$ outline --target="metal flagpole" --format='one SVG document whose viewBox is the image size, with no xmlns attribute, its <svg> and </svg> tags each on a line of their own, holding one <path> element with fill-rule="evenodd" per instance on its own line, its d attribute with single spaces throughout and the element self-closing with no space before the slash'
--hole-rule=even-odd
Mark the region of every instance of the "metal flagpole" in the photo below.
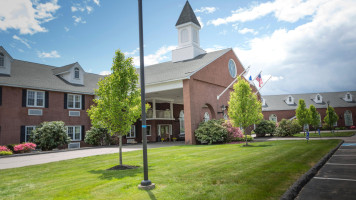
<svg viewBox="0 0 356 200">
<path fill-rule="evenodd" d="M 270 79 L 272 76 L 270 76 L 267 80 L 261 87 L 262 88 L 258 89 L 256 93 L 254 94 L 257 94 L 264 86 Z"/>
<path fill-rule="evenodd" d="M 243 74 L 247 72 L 248 69 L 249 71 L 250 66 L 249 66 L 235 79 L 234 80 L 234 81 L 230 83 L 230 85 L 226 88 L 224 90 L 221 94 L 217 96 L 217 100 L 219 100 L 219 99 L 232 85 L 236 82 L 238 78 L 242 76 Z"/>
<path fill-rule="evenodd" d="M 143 155 L 144 175 L 144 179 L 139 186 L 140 190 L 141 189 L 149 190 L 155 188 L 155 184 L 152 184 L 150 180 L 148 178 L 148 171 L 147 150 L 147 146 L 146 127 L 146 123 L 145 94 L 145 90 L 144 69 L 144 60 L 143 39 L 143 33 L 142 12 L 142 0 L 138 0 L 139 23 L 139 34 L 140 56 L 140 71 L 141 93 L 141 98 L 142 120 L 142 129 L 143 151 Z"/>
</svg>

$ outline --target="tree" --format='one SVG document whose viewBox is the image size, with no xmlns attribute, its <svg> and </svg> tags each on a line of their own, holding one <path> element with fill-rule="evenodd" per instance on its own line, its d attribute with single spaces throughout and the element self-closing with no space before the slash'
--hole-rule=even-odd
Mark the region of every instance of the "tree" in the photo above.
<svg viewBox="0 0 356 200">
<path fill-rule="evenodd" d="M 333 107 L 329 106 L 328 107 L 326 111 L 326 116 L 324 118 L 324 122 L 329 125 L 330 129 L 331 132 L 332 130 L 332 126 L 337 122 L 339 118 L 335 111 Z"/>
<path fill-rule="evenodd" d="M 316 130 L 320 123 L 320 115 L 316 110 L 316 109 L 314 105 L 310 105 L 309 109 L 310 119 L 310 123 L 313 127 L 315 130 L 315 132 L 316 134 Z"/>
<path fill-rule="evenodd" d="M 239 76 L 237 83 L 235 83 L 233 87 L 234 91 L 230 92 L 230 99 L 228 103 L 229 105 L 228 113 L 234 127 L 242 127 L 246 142 L 246 146 L 248 145 L 247 140 L 246 128 L 250 126 L 259 122 L 263 117 L 262 113 L 261 104 L 257 99 L 256 95 L 252 93 L 252 89 L 250 87 L 249 83 L 240 77 Z"/>
<path fill-rule="evenodd" d="M 132 58 L 125 58 L 124 54 L 119 50 L 116 50 L 110 75 L 105 77 L 98 82 L 99 88 L 95 90 L 95 94 L 98 98 L 93 99 L 94 103 L 87 112 L 94 126 L 100 126 L 108 129 L 111 135 L 119 135 L 119 145 L 120 165 L 122 165 L 122 136 L 126 135 L 130 130 L 133 123 L 137 121 L 141 113 L 140 90 L 138 87 L 138 75 L 134 67 Z"/>
<path fill-rule="evenodd" d="M 67 134 L 67 133 L 64 122 L 62 121 L 54 121 L 50 122 L 45 122 L 41 123 L 39 127 L 32 131 L 32 135 L 31 140 L 40 147 L 43 151 L 51 150 L 58 147 L 59 146 L 68 144 L 71 141 Z"/>
<path fill-rule="evenodd" d="M 310 120 L 310 116 L 309 111 L 306 107 L 305 101 L 303 99 L 299 99 L 298 108 L 297 106 L 296 112 L 296 116 L 298 120 L 298 121 L 303 128 L 305 126 L 303 125 L 309 124 Z"/>
</svg>

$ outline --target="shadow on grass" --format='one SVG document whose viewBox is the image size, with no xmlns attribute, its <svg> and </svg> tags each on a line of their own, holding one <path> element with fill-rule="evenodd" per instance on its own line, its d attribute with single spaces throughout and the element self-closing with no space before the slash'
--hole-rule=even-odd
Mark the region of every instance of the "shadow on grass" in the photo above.
<svg viewBox="0 0 356 200">
<path fill-rule="evenodd" d="M 139 167 L 139 168 L 124 170 L 93 170 L 89 171 L 90 173 L 95 174 L 100 174 L 102 175 L 98 177 L 101 179 L 109 180 L 116 179 L 121 179 L 127 177 L 136 177 L 136 175 L 142 173 L 142 167 Z"/>
<path fill-rule="evenodd" d="M 151 200 L 157 200 L 155 196 L 152 192 L 153 191 L 147 190 L 146 191 L 148 194 Z"/>
<path fill-rule="evenodd" d="M 240 147 L 247 148 L 260 147 L 268 147 L 273 145 L 254 145 L 248 144 L 250 145 L 245 146 L 247 145 L 243 145 Z"/>
</svg>

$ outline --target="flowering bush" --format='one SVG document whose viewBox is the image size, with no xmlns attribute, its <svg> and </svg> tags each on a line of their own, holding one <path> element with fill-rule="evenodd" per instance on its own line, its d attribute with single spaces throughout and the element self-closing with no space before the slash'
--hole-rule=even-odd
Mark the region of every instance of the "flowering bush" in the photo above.
<svg viewBox="0 0 356 200">
<path fill-rule="evenodd" d="M 5 146 L 0 146 L 0 150 L 1 152 L 4 151 L 11 152 L 11 150 Z"/>
<path fill-rule="evenodd" d="M 30 151 L 35 149 L 36 148 L 36 144 L 32 143 L 22 143 L 24 144 L 19 144 L 14 146 L 14 150 L 15 152 L 19 152 L 23 151 L 26 152 L 30 152 Z"/>
<path fill-rule="evenodd" d="M 350 129 L 356 129 L 356 127 L 355 126 L 351 126 Z"/>
<path fill-rule="evenodd" d="M 0 155 L 12 155 L 12 151 L 8 148 L 5 146 L 0 146 Z"/>
<path fill-rule="evenodd" d="M 227 120 L 229 121 L 225 121 L 222 125 L 225 127 L 229 134 L 229 136 L 228 140 L 233 141 L 239 141 L 240 138 L 244 138 L 244 137 L 243 133 L 241 129 L 237 127 L 233 127 L 231 121 Z"/>
</svg>

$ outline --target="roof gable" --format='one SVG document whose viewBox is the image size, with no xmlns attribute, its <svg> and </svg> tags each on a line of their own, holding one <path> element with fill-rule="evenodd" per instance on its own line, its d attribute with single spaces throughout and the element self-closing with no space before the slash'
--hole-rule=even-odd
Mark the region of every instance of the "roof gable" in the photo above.
<svg viewBox="0 0 356 200">
<path fill-rule="evenodd" d="M 176 26 L 180 26 L 179 25 L 191 22 L 195 24 L 200 27 L 202 27 L 197 19 L 195 14 L 188 1 L 186 1 L 186 3 L 184 7 L 176 24 Z"/>
</svg>

